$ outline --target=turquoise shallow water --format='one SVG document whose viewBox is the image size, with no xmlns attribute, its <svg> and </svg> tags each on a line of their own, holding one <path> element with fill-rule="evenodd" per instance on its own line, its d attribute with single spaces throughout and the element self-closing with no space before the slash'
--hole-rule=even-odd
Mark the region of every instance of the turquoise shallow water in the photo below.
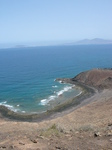
<svg viewBox="0 0 112 150">
<path fill-rule="evenodd" d="M 56 78 L 65 77 L 65 78 L 72 77 L 83 71 L 95 68 L 112 68 L 112 45 L 80 45 L 78 46 L 53 46 L 39 47 L 19 48 L 1 49 L 0 52 L 0 104 L 4 105 L 8 107 L 13 110 L 20 112 L 41 112 L 46 110 L 51 107 L 51 102 L 55 103 L 59 103 L 76 95 L 79 94 L 79 91 L 72 88 L 72 85 L 64 84 L 59 83 L 54 81 Z"/>
</svg>

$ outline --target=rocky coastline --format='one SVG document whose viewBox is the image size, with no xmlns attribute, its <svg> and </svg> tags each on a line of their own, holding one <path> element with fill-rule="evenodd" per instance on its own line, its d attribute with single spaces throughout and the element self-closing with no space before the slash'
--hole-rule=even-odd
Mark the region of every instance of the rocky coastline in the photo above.
<svg viewBox="0 0 112 150">
<path fill-rule="evenodd" d="M 41 120 L 52 118 L 53 115 L 57 113 L 68 110 L 79 105 L 83 101 L 89 97 L 90 97 L 96 93 L 99 92 L 104 89 L 108 89 L 112 88 L 112 69 L 94 69 L 89 71 L 83 72 L 79 74 L 73 78 L 59 78 L 55 80 L 58 81 L 62 83 L 68 83 L 73 84 L 83 92 L 79 95 L 69 100 L 62 104 L 60 104 L 56 106 L 52 109 L 40 114 L 21 114 L 14 112 L 11 110 L 10 110 L 4 106 L 0 106 L 0 112 L 2 117 L 13 120 L 28 121 L 43 121 Z"/>
<path fill-rule="evenodd" d="M 45 113 L 37 115 L 38 114 L 22 116 L 10 111 L 8 111 L 6 107 L 2 106 L 0 108 L 0 149 L 13 150 L 11 149 L 18 150 L 37 150 L 35 149 L 42 150 L 55 150 L 59 149 L 64 150 L 74 150 L 74 148 L 78 150 L 88 150 L 92 149 L 97 150 L 111 150 L 112 148 L 112 100 L 112 69 L 92 69 L 94 70 L 87 71 L 78 75 L 71 79 L 57 79 L 57 81 L 75 84 L 77 88 L 81 89 L 82 93 L 76 97 L 68 101 L 62 105 L 57 106 L 52 110 L 50 110 Z"/>
<path fill-rule="evenodd" d="M 66 79 L 64 78 L 65 79 L 60 78 L 62 79 L 57 79 L 57 81 L 61 81 L 62 83 L 66 83 L 75 84 L 76 88 L 78 88 L 83 92 L 77 96 L 71 99 L 69 99 L 65 102 L 63 104 L 59 104 L 52 109 L 46 111 L 46 112 L 38 114 L 23 114 L 15 112 L 11 110 L 4 106 L 0 106 L 0 112 L 2 117 L 8 120 L 12 120 L 21 121 L 27 121 L 34 122 L 41 121 L 47 119 L 48 119 L 53 116 L 54 116 L 54 113 L 56 117 L 56 113 L 57 113 L 68 110 L 69 109 L 71 109 L 71 107 L 74 107 L 78 105 L 86 98 L 91 96 L 96 92 L 93 88 L 77 82 L 75 82 L 70 79 Z"/>
<path fill-rule="evenodd" d="M 56 81 L 58 81 L 62 83 L 69 83 L 74 85 L 82 91 L 79 95 L 71 99 L 69 99 L 65 102 L 63 104 L 59 104 L 52 109 L 46 111 L 46 112 L 38 114 L 23 114 L 15 112 L 11 110 L 4 106 L 0 106 L 0 112 L 2 117 L 8 120 L 8 119 L 20 121 L 28 121 L 32 122 L 31 121 L 35 122 L 38 121 L 43 121 L 41 120 L 52 118 L 52 116 L 56 115 L 56 113 L 57 113 L 68 110 L 79 105 L 83 100 L 87 98 L 92 96 L 93 95 L 97 92 L 97 88 L 96 90 L 95 88 L 85 84 L 78 81 L 74 80 L 74 78 L 57 78 Z"/>
</svg>

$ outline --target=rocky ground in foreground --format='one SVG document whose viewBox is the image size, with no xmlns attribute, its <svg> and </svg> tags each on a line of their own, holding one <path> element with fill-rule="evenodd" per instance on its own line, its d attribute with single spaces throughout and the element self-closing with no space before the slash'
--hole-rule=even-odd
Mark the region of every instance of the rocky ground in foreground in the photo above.
<svg viewBox="0 0 112 150">
<path fill-rule="evenodd" d="M 102 91 L 99 92 L 94 95 L 86 100 L 87 104 L 80 107 L 73 111 L 69 113 L 53 119 L 51 120 L 47 120 L 40 122 L 36 123 L 29 122 L 11 121 L 0 116 L 0 149 L 15 150 L 112 150 L 112 94 L 111 81 L 110 79 L 109 85 L 110 86 L 106 85 L 105 88 L 101 86 Z M 86 83 L 82 78 L 84 77 L 79 74 L 80 78 L 80 81 L 78 77 L 78 82 L 85 82 L 85 84 L 91 85 L 90 81 L 88 80 L 92 80 L 92 84 L 97 88 L 99 89 L 100 85 L 105 85 L 101 83 L 107 82 L 106 83 L 108 83 L 106 79 L 111 78 L 112 74 L 110 73 L 104 75 L 105 73 L 100 70 L 98 70 L 99 71 L 103 73 L 103 75 L 100 75 L 100 79 L 101 79 L 99 83 L 95 83 L 97 82 L 97 78 L 99 78 L 99 72 L 97 74 L 97 71 L 93 70 L 91 71 L 94 72 L 94 78 L 92 73 L 89 72 L 89 75 L 86 74 L 84 78 L 86 79 Z M 108 71 L 112 73 L 112 70 Z"/>
</svg>

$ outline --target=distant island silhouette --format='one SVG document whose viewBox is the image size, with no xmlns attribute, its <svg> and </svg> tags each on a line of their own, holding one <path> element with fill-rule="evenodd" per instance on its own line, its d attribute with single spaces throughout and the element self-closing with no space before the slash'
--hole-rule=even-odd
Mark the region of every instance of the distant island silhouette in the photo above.
<svg viewBox="0 0 112 150">
<path fill-rule="evenodd" d="M 85 39 L 75 42 L 69 44 L 74 45 L 86 45 L 95 44 L 93 45 L 98 44 L 112 44 L 112 40 L 107 40 L 99 38 L 95 38 L 93 39 Z"/>
</svg>

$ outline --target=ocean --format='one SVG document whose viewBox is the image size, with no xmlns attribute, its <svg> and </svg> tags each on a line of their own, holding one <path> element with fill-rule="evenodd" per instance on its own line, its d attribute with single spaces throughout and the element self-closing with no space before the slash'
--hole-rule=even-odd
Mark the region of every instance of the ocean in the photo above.
<svg viewBox="0 0 112 150">
<path fill-rule="evenodd" d="M 41 113 L 65 101 L 78 95 L 81 91 L 75 88 L 75 86 L 70 84 L 63 84 L 54 80 L 57 78 L 71 78 L 83 71 L 89 70 L 95 68 L 112 68 L 112 45 L 78 45 L 76 46 L 70 45 L 68 46 L 52 46 L 34 47 L 14 48 L 0 49 L 0 105 L 3 105 L 16 112 L 23 113 Z"/>
</svg>

